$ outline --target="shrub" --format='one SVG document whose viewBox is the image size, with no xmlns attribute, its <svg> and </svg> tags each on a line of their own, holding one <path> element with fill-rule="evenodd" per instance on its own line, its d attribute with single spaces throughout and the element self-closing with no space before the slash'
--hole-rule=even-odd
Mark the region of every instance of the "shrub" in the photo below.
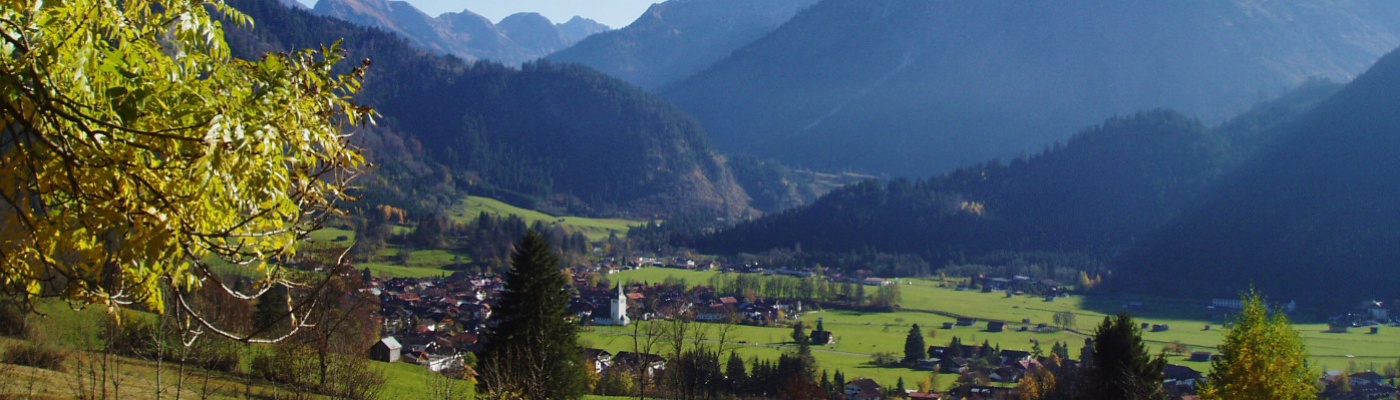
<svg viewBox="0 0 1400 400">
<path fill-rule="evenodd" d="M 25 338 L 29 336 L 30 331 L 28 321 L 28 313 L 20 306 L 21 302 L 13 297 L 6 296 L 0 298 L 0 336 L 5 336 L 19 338 Z"/>
<path fill-rule="evenodd" d="M 4 351 L 3 362 L 10 364 L 21 365 L 57 371 L 64 371 L 63 365 L 67 358 L 66 353 L 49 345 L 25 342 L 15 345 Z"/>
</svg>

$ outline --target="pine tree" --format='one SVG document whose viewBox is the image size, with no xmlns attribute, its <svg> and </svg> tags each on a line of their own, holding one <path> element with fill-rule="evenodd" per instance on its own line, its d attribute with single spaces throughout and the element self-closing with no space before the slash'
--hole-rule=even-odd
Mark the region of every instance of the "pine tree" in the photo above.
<svg viewBox="0 0 1400 400">
<path fill-rule="evenodd" d="M 1279 312 L 1270 313 L 1258 292 L 1252 290 L 1243 296 L 1243 308 L 1220 346 L 1220 358 L 1213 363 L 1208 382 L 1201 392 L 1202 399 L 1226 399 L 1259 398 L 1290 400 L 1297 399 L 1313 399 L 1317 397 L 1317 391 L 1311 383 L 1315 376 L 1307 363 L 1307 351 L 1299 334 L 1292 326 L 1287 316 Z M 1344 376 L 1343 381 L 1349 380 Z"/>
<path fill-rule="evenodd" d="M 906 337 L 903 363 L 910 366 L 914 366 L 921 360 L 927 358 L 927 347 L 925 344 L 923 334 L 918 324 L 913 324 Z"/>
<path fill-rule="evenodd" d="M 498 318 L 499 326 L 488 334 L 481 361 L 481 385 L 486 393 L 509 394 L 538 399 L 577 399 L 585 392 L 584 364 L 581 359 L 582 351 L 578 344 L 576 326 L 569 321 L 567 309 L 569 294 L 565 289 L 566 284 L 559 268 L 559 261 L 543 236 L 531 229 L 516 246 L 511 257 L 511 268 L 506 275 L 506 289 L 493 316 Z"/>
<path fill-rule="evenodd" d="M 1056 341 L 1054 345 L 1052 345 L 1052 353 L 1058 357 L 1063 360 L 1069 360 L 1069 348 L 1067 343 Z"/>
<path fill-rule="evenodd" d="M 808 343 L 808 336 L 805 330 L 805 323 L 802 321 L 798 321 L 794 326 L 791 336 L 796 344 L 801 345 Z"/>
<path fill-rule="evenodd" d="M 823 368 L 820 380 L 820 385 L 823 393 L 827 396 L 831 396 L 833 389 L 832 383 L 829 376 L 827 371 Z"/>
<path fill-rule="evenodd" d="M 1106 317 L 1096 331 L 1093 340 L 1092 361 L 1088 365 L 1083 384 L 1083 398 L 1095 400 L 1134 400 L 1165 399 L 1165 394 L 1162 385 L 1165 360 L 1162 356 L 1152 357 L 1148 354 L 1138 328 L 1128 314 L 1124 313 L 1115 317 Z"/>
<path fill-rule="evenodd" d="M 1034 340 L 1031 352 L 1032 357 L 1038 359 L 1044 357 L 1044 352 L 1038 340 Z"/>
<path fill-rule="evenodd" d="M 736 352 L 731 351 L 731 354 L 727 362 L 725 373 L 728 382 L 730 386 L 730 394 L 737 394 L 741 392 L 747 383 L 748 379 L 745 369 L 745 365 L 742 359 L 738 357 Z"/>
<path fill-rule="evenodd" d="M 895 396 L 902 398 L 907 395 L 907 390 L 905 386 L 905 383 L 901 375 L 897 381 L 894 392 Z"/>
<path fill-rule="evenodd" d="M 833 376 L 833 388 L 835 392 L 843 392 L 847 382 L 846 382 L 844 374 L 838 369 Z"/>
</svg>

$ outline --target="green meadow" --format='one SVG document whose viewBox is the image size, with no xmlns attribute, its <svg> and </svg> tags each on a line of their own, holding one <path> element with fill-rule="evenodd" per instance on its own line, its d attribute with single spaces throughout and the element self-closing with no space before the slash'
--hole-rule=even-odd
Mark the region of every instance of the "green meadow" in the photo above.
<svg viewBox="0 0 1400 400">
<path fill-rule="evenodd" d="M 1039 341 L 1046 352 L 1054 341 L 1070 343 L 1072 357 L 1077 357 L 1083 342 L 1107 314 L 1127 311 L 1140 323 L 1169 325 L 1168 331 L 1141 333 L 1153 353 L 1161 352 L 1166 343 L 1181 342 L 1194 351 L 1216 352 L 1225 332 L 1222 325 L 1229 319 L 1228 311 L 1207 309 L 1208 302 L 1125 296 L 1068 296 L 1049 301 L 1036 296 L 1006 296 L 1003 292 L 985 293 L 941 287 L 937 280 L 900 279 L 901 310 L 896 312 L 870 313 L 841 310 L 811 310 L 800 316 L 811 328 L 819 318 L 837 340 L 833 345 L 813 347 L 822 370 L 842 370 L 849 377 L 871 377 L 888 386 L 901 376 L 909 388 L 927 376 L 927 372 L 901 368 L 883 368 L 870 365 L 871 354 L 890 353 L 902 357 L 904 340 L 912 324 L 920 324 L 928 345 L 945 345 L 955 336 L 968 344 L 988 342 L 1003 349 L 1031 351 L 1032 341 Z M 1307 343 L 1314 369 L 1380 370 L 1386 365 L 1400 361 L 1400 328 L 1386 326 L 1373 335 L 1365 328 L 1353 329 L 1351 333 L 1326 333 L 1327 324 L 1310 322 L 1294 324 Z M 790 348 L 790 326 L 764 327 L 743 326 L 735 328 L 741 356 L 773 357 Z M 689 285 L 703 285 L 716 271 L 690 271 L 661 268 L 648 268 L 614 274 L 612 280 L 659 282 L 669 277 L 684 278 Z M 590 344 L 613 351 L 633 349 L 628 328 L 598 327 L 583 335 Z M 1067 311 L 1075 314 L 1075 324 L 1067 330 L 1033 331 L 1038 323 L 1053 325 L 1054 313 Z M 1188 361 L 1186 356 L 1168 355 L 1168 361 L 1204 372 L 1210 369 L 1209 363 Z M 978 319 L 976 325 L 942 329 L 943 323 L 954 322 L 956 315 Z M 988 332 L 987 320 L 1008 322 L 1003 332 Z M 949 375 L 940 378 L 941 385 L 947 385 L 956 377 Z"/>
<path fill-rule="evenodd" d="M 483 212 L 500 217 L 513 215 L 521 218 L 528 224 L 532 225 L 537 222 L 541 222 L 547 225 L 560 224 L 570 231 L 580 232 L 593 241 L 599 241 L 607 239 L 611 233 L 621 237 L 625 237 L 631 226 L 643 225 L 645 221 L 621 219 L 599 218 L 590 218 L 571 216 L 557 216 L 538 211 L 521 208 L 495 199 L 475 196 L 470 196 L 448 212 L 449 216 L 457 222 L 466 222 L 475 219 Z"/>
</svg>

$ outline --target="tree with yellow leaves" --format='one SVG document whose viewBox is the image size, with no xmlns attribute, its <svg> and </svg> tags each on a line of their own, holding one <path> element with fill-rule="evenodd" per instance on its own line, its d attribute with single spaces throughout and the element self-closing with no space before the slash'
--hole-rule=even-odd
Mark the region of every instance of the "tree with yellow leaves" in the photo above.
<svg viewBox="0 0 1400 400">
<path fill-rule="evenodd" d="M 1019 382 L 1017 388 L 1023 399 L 1030 400 L 1039 400 L 1044 399 L 1051 393 L 1055 392 L 1057 385 L 1056 376 L 1047 367 L 1035 367 L 1028 370 Z"/>
<path fill-rule="evenodd" d="M 252 300 L 276 286 L 300 286 L 274 260 L 294 260 L 297 242 L 337 210 L 337 202 L 347 199 L 346 184 L 364 160 L 340 129 L 369 117 L 369 110 L 354 104 L 351 95 L 359 88 L 363 67 L 341 76 L 330 71 L 343 56 L 337 45 L 317 51 L 267 55 L 256 62 L 232 58 L 214 11 L 235 23 L 248 24 L 248 18 L 219 0 L 0 0 L 0 195 L 0 290 L 27 303 L 38 297 L 59 297 L 78 307 L 95 304 L 113 308 L 139 303 L 159 312 L 172 303 L 188 309 L 184 296 L 201 287 L 226 291 L 237 299 Z M 242 293 L 219 279 L 206 262 L 218 258 L 258 280 L 252 289 Z M 222 329 L 202 322 L 214 332 L 245 341 L 275 340 Z M 299 302 L 292 310 L 315 308 Z M 293 326 L 305 319 L 292 314 Z"/>
<path fill-rule="evenodd" d="M 1287 316 L 1280 312 L 1270 312 L 1261 296 L 1252 290 L 1242 296 L 1243 309 L 1228 332 L 1220 348 L 1220 358 L 1213 362 L 1206 386 L 1201 391 L 1201 398 L 1225 400 L 1244 399 L 1267 399 L 1290 400 L 1317 399 L 1318 392 L 1313 383 L 1316 378 L 1307 361 L 1307 351 L 1300 335 L 1292 326 Z"/>
</svg>

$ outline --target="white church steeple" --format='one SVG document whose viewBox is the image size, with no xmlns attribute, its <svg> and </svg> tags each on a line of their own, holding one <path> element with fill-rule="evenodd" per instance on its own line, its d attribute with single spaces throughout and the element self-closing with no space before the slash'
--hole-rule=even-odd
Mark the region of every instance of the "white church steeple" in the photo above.
<svg viewBox="0 0 1400 400">
<path fill-rule="evenodd" d="M 630 320 L 627 314 L 627 297 L 625 293 L 624 288 L 620 282 L 617 286 L 617 294 L 615 299 L 611 300 L 610 316 L 614 325 L 621 326 L 626 326 L 630 324 Z"/>
</svg>

